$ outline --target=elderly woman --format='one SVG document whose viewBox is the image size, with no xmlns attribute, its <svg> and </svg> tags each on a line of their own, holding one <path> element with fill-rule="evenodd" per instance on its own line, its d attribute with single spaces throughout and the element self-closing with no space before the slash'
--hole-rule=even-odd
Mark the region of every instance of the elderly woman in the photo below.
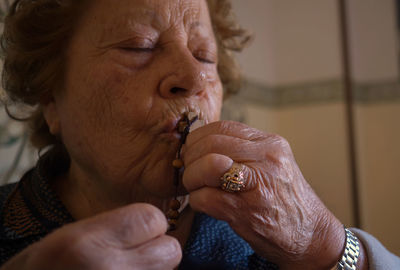
<svg viewBox="0 0 400 270">
<path fill-rule="evenodd" d="M 37 166 L 25 174 L 19 183 L 2 187 L 0 197 L 2 205 L 0 234 L 2 270 L 25 269 L 198 269 L 359 269 L 393 269 L 400 266 L 399 259 L 387 251 L 372 237 L 361 231 L 344 229 L 342 224 L 320 201 L 301 174 L 287 142 L 277 135 L 262 132 L 240 123 L 219 121 L 223 96 L 233 91 L 238 76 L 231 55 L 231 50 L 240 50 L 247 39 L 246 33 L 235 25 L 228 0 L 35 0 L 16 0 L 7 18 L 2 43 L 5 59 L 3 78 L 8 95 L 13 101 L 36 106 L 29 119 L 32 129 L 32 143 L 42 150 Z"/>
</svg>

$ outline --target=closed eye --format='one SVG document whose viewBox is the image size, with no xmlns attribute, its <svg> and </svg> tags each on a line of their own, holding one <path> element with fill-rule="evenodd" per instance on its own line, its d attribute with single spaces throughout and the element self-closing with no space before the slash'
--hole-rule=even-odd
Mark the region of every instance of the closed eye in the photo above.
<svg viewBox="0 0 400 270">
<path fill-rule="evenodd" d="M 209 64 L 215 64 L 215 61 L 203 58 L 196 57 L 198 60 L 204 63 Z"/>
<path fill-rule="evenodd" d="M 140 47 L 120 47 L 119 49 L 123 50 L 124 51 L 130 52 L 143 53 L 150 53 L 154 51 L 156 49 L 152 47 L 142 47 L 144 48 Z"/>
<path fill-rule="evenodd" d="M 193 53 L 194 57 L 199 61 L 208 64 L 216 64 L 217 62 L 217 57 L 212 53 L 207 51 L 201 50 L 202 51 L 197 51 Z"/>
</svg>

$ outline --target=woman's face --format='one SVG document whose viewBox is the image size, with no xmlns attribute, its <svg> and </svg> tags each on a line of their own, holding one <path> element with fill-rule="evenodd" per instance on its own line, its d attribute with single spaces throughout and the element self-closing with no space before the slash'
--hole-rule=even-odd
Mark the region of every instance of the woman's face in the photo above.
<svg viewBox="0 0 400 270">
<path fill-rule="evenodd" d="M 171 164 L 177 150 L 179 137 L 175 129 L 176 124 L 185 111 L 195 111 L 207 122 L 219 120 L 222 98 L 222 87 L 217 71 L 217 47 L 205 0 L 96 0 L 86 13 L 71 41 L 67 54 L 68 58 L 65 87 L 54 94 L 54 121 L 59 128 L 55 128 L 49 123 L 52 130 L 60 133 L 72 159 L 71 172 L 87 179 L 95 179 L 96 187 L 106 188 L 110 193 L 114 191 L 117 196 L 135 196 L 147 192 L 160 197 L 170 196 L 173 191 L 172 177 L 173 171 Z"/>
</svg>

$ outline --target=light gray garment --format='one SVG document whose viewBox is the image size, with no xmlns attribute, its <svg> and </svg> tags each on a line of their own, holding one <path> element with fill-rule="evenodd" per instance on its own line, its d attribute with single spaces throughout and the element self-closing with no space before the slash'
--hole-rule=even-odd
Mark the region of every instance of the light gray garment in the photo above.
<svg viewBox="0 0 400 270">
<path fill-rule="evenodd" d="M 351 228 L 351 230 L 359 239 L 363 244 L 367 252 L 368 259 L 369 263 L 369 270 L 391 270 L 393 269 L 400 270 L 400 258 L 395 255 L 387 250 L 378 240 L 371 235 L 361 230 L 355 228 Z"/>
</svg>

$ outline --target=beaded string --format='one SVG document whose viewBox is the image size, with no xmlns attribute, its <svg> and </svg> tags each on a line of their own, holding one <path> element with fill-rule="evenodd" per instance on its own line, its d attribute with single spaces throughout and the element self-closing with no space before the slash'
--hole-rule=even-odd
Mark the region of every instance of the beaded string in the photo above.
<svg viewBox="0 0 400 270">
<path fill-rule="evenodd" d="M 168 220 L 169 228 L 168 230 L 171 231 L 175 230 L 177 227 L 177 225 L 180 214 L 179 210 L 181 206 L 181 202 L 178 199 L 178 192 L 180 171 L 184 166 L 183 162 L 181 159 L 181 150 L 186 141 L 186 139 L 190 131 L 190 128 L 193 123 L 198 120 L 198 116 L 196 116 L 192 119 L 189 119 L 188 114 L 185 114 L 183 119 L 178 123 L 178 131 L 181 135 L 180 142 L 177 153 L 176 158 L 172 164 L 174 168 L 174 174 L 173 183 L 175 187 L 175 194 L 174 198 L 170 201 L 169 206 L 169 210 L 166 215 Z"/>
</svg>

